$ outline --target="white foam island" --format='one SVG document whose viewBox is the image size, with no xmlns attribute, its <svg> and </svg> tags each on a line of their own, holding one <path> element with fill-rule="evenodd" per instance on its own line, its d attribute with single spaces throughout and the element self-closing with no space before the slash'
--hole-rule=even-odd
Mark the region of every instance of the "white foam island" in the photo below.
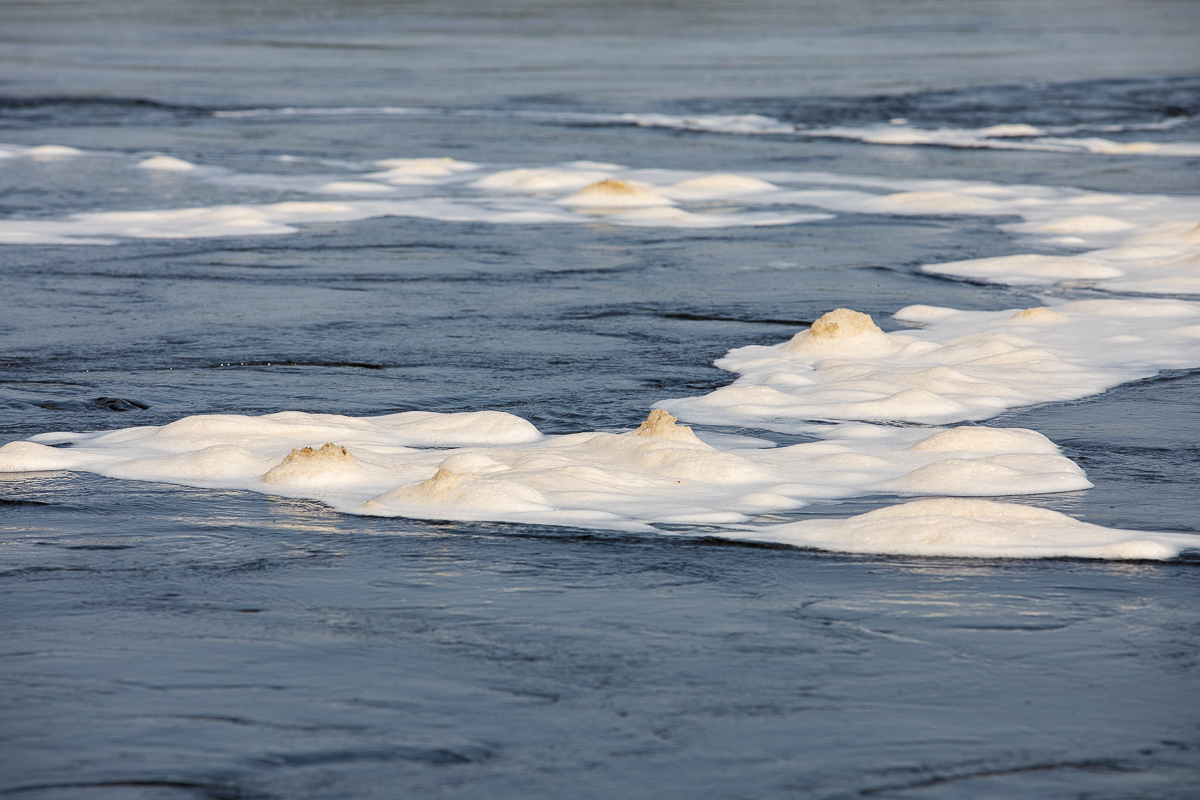
<svg viewBox="0 0 1200 800">
<path fill-rule="evenodd" d="M 390 216 L 503 225 L 588 224 L 599 222 L 613 226 L 693 229 L 793 225 L 831 219 L 830 211 L 882 215 L 969 215 L 1019 219 L 1000 226 L 1061 252 L 1050 254 L 1024 254 L 922 266 L 929 273 L 970 280 L 1022 284 L 1084 283 L 1105 290 L 1154 294 L 1200 294 L 1200 201 L 1196 197 L 1099 193 L 1071 188 L 952 180 L 907 180 L 808 172 L 741 174 L 629 168 L 622 165 L 582 161 L 547 166 L 500 168 L 443 157 L 392 158 L 373 163 L 383 171 L 334 174 L 238 173 L 223 167 L 204 166 L 167 156 L 155 156 L 133 164 L 148 171 L 254 191 L 256 202 L 202 207 L 84 212 L 57 219 L 0 219 L 0 244 L 114 244 L 122 238 L 192 238 L 289 234 L 306 225 Z M 32 157 L 54 170 L 54 159 L 80 153 L 67 148 L 0 145 L 0 158 Z M 267 191 L 341 197 L 340 202 L 257 202 Z M 1018 136 L 1021 126 L 999 126 L 990 135 Z M 1061 255 L 1063 247 L 1091 251 Z M 356 165 L 320 162 L 349 169 Z"/>
<path fill-rule="evenodd" d="M 197 165 L 182 159 L 170 156 L 161 155 L 148 158 L 136 164 L 140 168 L 154 171 L 165 172 L 189 172 L 198 169 Z"/>
<path fill-rule="evenodd" d="M 403 185 L 410 184 L 417 185 L 437 183 L 437 179 L 444 179 L 463 172 L 469 172 L 479 169 L 479 165 L 469 162 L 464 162 L 448 157 L 427 157 L 425 158 L 401 158 L 383 159 L 376 162 L 376 166 L 383 167 L 384 171 L 371 174 L 367 176 L 390 184 Z"/>
<path fill-rule="evenodd" d="M 1152 294 L 1200 295 L 1200 224 L 1189 219 L 1168 221 L 1139 227 L 1105 215 L 1082 215 L 1042 225 L 1041 232 L 1070 234 L 1073 239 L 1084 233 L 1129 232 L 1119 246 L 1095 250 L 1076 256 L 1026 254 L 925 265 L 921 269 L 928 273 L 1007 285 L 1044 285 L 1086 282 L 1107 291 Z"/>
<path fill-rule="evenodd" d="M 656 191 L 654 187 L 641 183 L 634 183 L 608 178 L 585 186 L 573 195 L 557 201 L 558 205 L 606 208 L 635 208 L 639 207 L 673 205 L 672 200 Z"/>
<path fill-rule="evenodd" d="M 1051 308 L 983 312 L 914 305 L 896 312 L 895 319 L 923 325 L 923 329 L 884 333 L 868 315 L 842 308 L 831 312 L 780 345 L 739 347 L 714 363 L 720 368 L 740 374 L 734 383 L 703 396 L 659 401 L 658 405 L 688 421 L 802 432 L 811 420 L 889 420 L 937 424 L 987 418 L 1013 407 L 1083 398 L 1128 381 L 1150 377 L 1165 369 L 1189 369 L 1200 365 L 1200 303 L 1162 299 L 1098 299 L 1068 303 Z"/>
<path fill-rule="evenodd" d="M 870 144 L 897 146 L 939 146 L 957 148 L 1015 150 L 1105 155 L 1180 157 L 1200 157 L 1200 142 L 1159 142 L 1139 141 L 1125 142 L 1094 136 L 1070 136 L 1088 130 L 1087 126 L 1040 128 L 1023 123 L 998 124 L 979 128 L 919 128 L 900 118 L 888 124 L 810 128 L 757 114 L 688 116 L 653 113 L 628 113 L 618 116 L 596 115 L 598 121 L 624 122 L 644 127 L 749 135 L 791 134 L 808 138 L 848 139 Z M 1103 132 L 1116 133 L 1143 130 L 1167 130 L 1182 120 L 1177 118 L 1157 123 L 1100 126 Z"/>
<path fill-rule="evenodd" d="M 363 418 L 289 412 L 261 416 L 209 415 L 191 417 L 160 427 L 140 427 L 109 432 L 44 434 L 0 447 L 0 473 L 76 469 L 116 478 L 255 491 L 318 499 L 346 512 L 431 519 L 487 520 L 645 530 L 655 523 L 730 525 L 748 523 L 755 515 L 803 506 L 810 501 L 885 492 L 906 495 L 996 495 L 1070 491 L 1091 487 L 1083 472 L 1042 435 L 1027 430 L 968 427 L 955 429 L 895 428 L 858 424 L 830 426 L 819 441 L 766 449 L 733 436 L 723 448 L 706 442 L 665 412 L 657 409 L 635 430 L 625 433 L 595 431 L 545 437 L 525 420 L 499 411 L 447 414 L 412 412 Z"/>
<path fill-rule="evenodd" d="M 727 538 L 787 544 L 799 547 L 850 553 L 971 558 L 1040 558 L 1063 557 L 1123 560 L 1166 560 L 1200 547 L 1200 536 L 1111 529 L 1077 520 L 1056 511 L 1024 505 L 979 499 L 939 498 L 919 500 L 881 509 L 845 519 L 811 519 L 753 531 L 729 532 Z"/>
</svg>

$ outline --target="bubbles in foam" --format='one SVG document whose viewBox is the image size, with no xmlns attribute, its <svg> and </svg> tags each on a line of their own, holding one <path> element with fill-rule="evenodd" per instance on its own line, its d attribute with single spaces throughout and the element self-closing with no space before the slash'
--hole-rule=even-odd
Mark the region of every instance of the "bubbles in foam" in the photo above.
<svg viewBox="0 0 1200 800">
<path fill-rule="evenodd" d="M 672 205 L 672 200 L 653 190 L 645 184 L 637 184 L 609 178 L 587 185 L 574 194 L 557 201 L 560 205 L 571 206 L 614 208 L 630 208 Z"/>
<path fill-rule="evenodd" d="M 652 523 L 745 524 L 756 514 L 802 506 L 813 500 L 882 492 L 906 494 L 996 494 L 1075 490 L 1090 486 L 1082 471 L 1043 437 L 1030 431 L 997 431 L 991 437 L 950 432 L 937 448 L 938 430 L 845 425 L 822 429 L 820 441 L 767 449 L 762 441 L 728 437 L 723 448 L 705 442 L 663 410 L 655 409 L 637 429 L 627 433 L 593 432 L 544 437 L 525 420 L 498 411 L 463 414 L 408 413 L 366 418 L 288 412 L 263 416 L 209 415 L 186 418 L 165 426 L 86 434 L 50 434 L 0 447 L 0 471 L 83 470 L 118 478 L 257 491 L 320 499 L 343 511 L 442 519 L 493 520 L 648 530 Z M 69 450 L 47 445 L 71 441 Z"/>
<path fill-rule="evenodd" d="M 861 553 L 984 558 L 1030 558 L 1063 557 L 1134 560 L 1173 558 L 1185 550 L 1200 547 L 1200 536 L 1109 529 L 1079 521 L 1057 512 L 1035 507 L 977 499 L 927 499 L 885 508 L 843 520 L 829 519 L 807 520 L 762 530 L 728 533 L 728 537 L 788 544 L 816 549 Z"/>
<path fill-rule="evenodd" d="M 140 168 L 154 171 L 169 172 L 189 172 L 197 169 L 197 165 L 179 158 L 168 156 L 155 156 L 141 161 L 136 165 Z"/>
<path fill-rule="evenodd" d="M 508 191 L 520 193 L 534 193 L 578 190 L 588 185 L 609 179 L 611 171 L 600 171 L 586 167 L 582 169 L 524 168 L 499 171 L 474 181 L 471 186 L 494 191 Z"/>
<path fill-rule="evenodd" d="M 741 375 L 733 384 L 701 397 L 660 401 L 660 406 L 687 420 L 701 423 L 763 426 L 783 430 L 802 430 L 811 419 L 868 419 L 936 423 L 988 418 L 1009 407 L 1075 399 L 1167 369 L 1200 367 L 1200 347 L 1188 331 L 1200 318 L 1200 304 L 1168 300 L 1110 300 L 1077 301 L 1048 309 L 978 312 L 914 305 L 897 312 L 896 319 L 925 324 L 925 329 L 884 334 L 867 315 L 843 309 L 834 310 L 788 341 L 772 346 L 748 346 L 731 351 L 715 365 Z"/>
</svg>

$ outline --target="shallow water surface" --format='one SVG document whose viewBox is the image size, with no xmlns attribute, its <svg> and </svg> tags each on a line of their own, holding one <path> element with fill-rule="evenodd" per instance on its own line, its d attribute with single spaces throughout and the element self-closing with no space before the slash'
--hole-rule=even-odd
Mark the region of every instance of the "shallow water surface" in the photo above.
<svg viewBox="0 0 1200 800">
<path fill-rule="evenodd" d="M 632 430 L 660 400 L 709 395 L 735 378 L 711 364 L 732 348 L 780 344 L 835 307 L 868 312 L 886 332 L 919 331 L 891 315 L 913 304 L 992 312 L 1082 300 L 1153 299 L 1086 280 L 1009 284 L 931 274 L 921 266 L 1025 253 L 1075 255 L 1121 244 L 1081 228 L 1074 243 L 1031 234 L 1024 216 L 951 207 L 881 210 L 820 200 L 681 199 L 676 219 L 558 205 L 571 190 L 492 195 L 469 182 L 507 169 L 610 170 L 661 188 L 691 175 L 748 174 L 797 192 L 834 187 L 839 176 L 872 193 L 1015 185 L 1086 190 L 1082 210 L 1161 195 L 1142 227 L 1178 218 L 1196 203 L 1200 104 L 1194 4 L 1097 2 L 1084 5 L 911 3 L 881 14 L 873 4 L 570 4 L 205 6 L 165 3 L 13 6 L 4 36 L 0 167 L 0 444 L 51 432 L 158 426 L 197 414 L 461 412 L 494 409 L 523 417 L 545 434 Z M 698 797 L 703 798 L 1188 798 L 1200 791 L 1200 579 L 1194 550 L 1167 561 L 931 558 L 843 554 L 731 541 L 722 524 L 658 523 L 649 531 L 345 514 L 309 499 L 54 471 L 0 473 L 1 795 L 34 798 Z M 1041 432 L 1087 473 L 1094 489 L 1003 498 L 1126 531 L 1200 535 L 1200 362 L 1074 400 L 1003 409 L 982 424 Z M 292 230 L 164 228 L 167 210 L 277 207 Z M 866 513 L 910 498 L 869 491 L 746 516 L 756 526 Z M 380 159 L 438 157 L 480 165 L 440 183 L 379 178 Z M 788 447 L 818 435 L 731 419 L 695 430 Z M 314 203 L 353 204 L 365 199 L 412 204 L 304 220 Z M 878 143 L 879 130 L 952 131 L 936 143 Z M 198 165 L 196 170 L 138 168 L 160 154 Z M 984 132 L 996 125 L 1034 125 L 1037 133 Z M 26 151 L 49 143 L 83 152 Z"/>
</svg>

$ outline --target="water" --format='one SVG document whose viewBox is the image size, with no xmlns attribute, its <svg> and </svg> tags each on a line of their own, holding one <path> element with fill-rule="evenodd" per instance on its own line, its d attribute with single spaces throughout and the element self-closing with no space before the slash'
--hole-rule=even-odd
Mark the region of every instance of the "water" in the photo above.
<svg viewBox="0 0 1200 800">
<path fill-rule="evenodd" d="M 462 523 L 341 515 L 314 501 L 60 472 L 0 476 L 4 538 L 0 793 L 29 798 L 289 797 L 1193 797 L 1197 791 L 1200 627 L 1194 558 L 1157 563 L 856 556 L 724 542 L 718 529 L 676 525 L 658 535 L 484 522 Z M 262 180 L 242 184 L 130 168 L 157 152 L 245 176 L 365 175 L 378 158 L 442 156 L 498 167 L 541 167 L 578 160 L 707 173 L 799 172 L 1069 186 L 1100 192 L 1195 195 L 1197 158 L 880 145 L 793 133 L 722 133 L 630 125 L 620 114 L 760 116 L 807 129 L 887 125 L 974 130 L 1005 123 L 1080 129 L 1069 136 L 1171 144 L 1200 142 L 1195 6 L 1107 4 L 915 4 L 883 14 L 873 5 L 574 4 L 205 6 L 160 3 L 6 6 L 0 143 L 80 147 L 84 158 L 0 160 L 0 219 L 60 220 L 73 213 L 313 200 L 315 195 Z M 510 225 L 400 217 L 306 224 L 290 235 L 117 240 L 115 245 L 1 245 L 0 438 L 163 424 L 195 413 L 511 411 L 550 433 L 632 428 L 658 399 L 710 393 L 732 379 L 710 365 L 732 347 L 776 344 L 833 307 L 854 307 L 895 331 L 891 313 L 914 302 L 989 311 L 1109 295 L 1093 288 L 979 285 L 929 276 L 919 265 L 1043 250 L 987 215 L 842 213 L 797 225 L 695 229 L 584 224 Z M 1041 431 L 1087 471 L 1093 490 L 1012 498 L 1112 528 L 1197 533 L 1200 378 L 1185 368 L 1078 401 L 1007 411 L 988 424 Z M 898 501 L 873 495 L 790 510 L 781 519 L 853 515 Z M 710 429 L 791 443 L 798 439 L 733 425 Z M 286 107 L 360 112 L 221 115 Z"/>
</svg>

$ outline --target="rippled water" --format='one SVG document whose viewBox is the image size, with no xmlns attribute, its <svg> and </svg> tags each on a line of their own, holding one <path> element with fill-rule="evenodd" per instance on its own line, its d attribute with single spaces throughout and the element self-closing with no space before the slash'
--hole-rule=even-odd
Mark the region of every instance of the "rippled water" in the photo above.
<svg viewBox="0 0 1200 800">
<path fill-rule="evenodd" d="M 1199 788 L 1200 624 L 1195 559 L 1123 563 L 851 556 L 727 542 L 700 526 L 676 526 L 657 536 L 495 523 L 432 522 L 339 515 L 317 502 L 62 473 L 2 474 L 0 794 L 31 798 L 636 797 L 1193 797 Z M 0 219 L 57 221 L 77 213 L 313 200 L 270 181 L 233 184 L 129 167 L 158 153 L 241 174 L 291 178 L 367 171 L 376 159 L 439 156 L 514 169 L 581 160 L 704 173 L 814 171 L 847 175 L 1073 186 L 1098 192 L 1196 194 L 1196 157 L 886 145 L 808 136 L 811 129 L 892 125 L 967 130 L 1014 124 L 1077 130 L 1053 135 L 1170 144 L 1200 142 L 1196 8 L 1192 4 L 920 4 L 881 14 L 872 4 L 645 5 L 259 5 L 252 11 L 165 3 L 6 7 L 0 143 L 79 147 L 85 157 L 0 159 Z M 1088 286 L 1030 287 L 969 284 L 921 273 L 920 265 L 1029 251 L 1006 217 L 841 212 L 799 225 L 697 229 L 583 223 L 511 225 L 399 217 L 313 223 L 281 236 L 117 240 L 113 245 L 0 245 L 0 442 L 46 433 L 158 425 L 199 413 L 509 411 L 552 433 L 633 427 L 658 399 L 706 394 L 732 379 L 711 364 L 732 347 L 781 342 L 828 309 L 852 306 L 895 330 L 890 314 L 913 303 L 992 311 L 1107 295 Z M 1006 411 L 988 424 L 1041 431 L 1086 471 L 1095 489 L 1014 498 L 1112 528 L 1199 533 L 1200 376 L 1181 369 L 1079 401 Z M 795 130 L 769 133 L 638 125 L 622 114 L 769 118 Z M 870 496 L 790 511 L 787 518 L 846 516 L 897 502 L 896 496 Z M 786 435 L 720 425 L 710 430 L 796 442 Z"/>
</svg>

